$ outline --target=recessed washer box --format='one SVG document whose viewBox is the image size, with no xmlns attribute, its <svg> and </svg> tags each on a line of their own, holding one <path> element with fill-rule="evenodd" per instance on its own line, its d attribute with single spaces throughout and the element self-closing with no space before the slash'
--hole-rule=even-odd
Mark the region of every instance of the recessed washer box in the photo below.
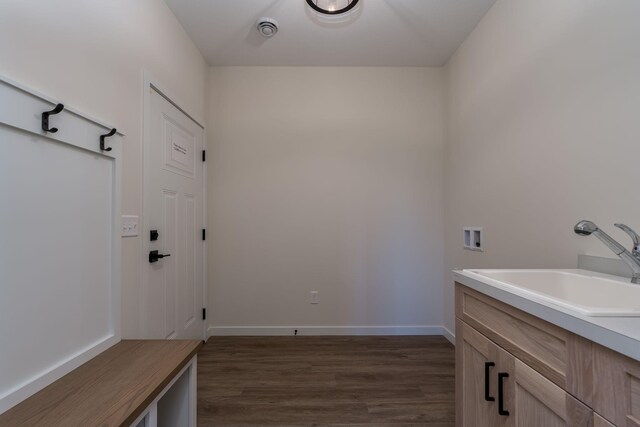
<svg viewBox="0 0 640 427">
<path fill-rule="evenodd" d="M 483 251 L 483 232 L 482 227 L 463 227 L 463 243 L 464 249 L 476 251 Z"/>
</svg>

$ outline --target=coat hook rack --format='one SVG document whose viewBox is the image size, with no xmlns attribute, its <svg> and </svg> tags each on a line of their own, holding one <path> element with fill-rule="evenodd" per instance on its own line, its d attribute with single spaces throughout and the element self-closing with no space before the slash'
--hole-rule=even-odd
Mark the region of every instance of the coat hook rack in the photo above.
<svg viewBox="0 0 640 427">
<path fill-rule="evenodd" d="M 113 136 L 116 132 L 117 131 L 116 128 L 114 128 L 108 133 L 100 136 L 100 149 L 103 151 L 111 151 L 112 149 L 111 147 L 105 148 L 105 138 L 107 138 Z"/>
<path fill-rule="evenodd" d="M 64 109 L 64 105 L 60 103 L 58 103 L 53 110 L 45 112 L 42 113 L 42 130 L 45 132 L 51 133 L 55 133 L 59 130 L 56 128 L 49 128 L 49 117 L 50 115 L 54 115 L 59 113 Z"/>
</svg>

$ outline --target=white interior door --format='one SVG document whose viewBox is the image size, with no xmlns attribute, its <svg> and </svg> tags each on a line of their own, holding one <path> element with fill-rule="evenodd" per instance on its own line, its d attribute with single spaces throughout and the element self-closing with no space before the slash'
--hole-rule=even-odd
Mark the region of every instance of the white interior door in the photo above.
<svg viewBox="0 0 640 427">
<path fill-rule="evenodd" d="M 200 126 L 153 89 L 149 87 L 150 95 L 149 110 L 146 115 L 149 124 L 145 147 L 144 230 L 144 301 L 143 318 L 145 338 L 168 339 L 203 339 L 203 321 L 202 317 L 204 280 L 203 267 L 204 243 L 202 237 L 203 221 L 203 167 L 202 156 L 204 132 Z M 156 262 L 151 257 L 154 250 L 159 256 Z M 158 233 L 155 239 L 151 236 L 153 229 Z"/>
</svg>

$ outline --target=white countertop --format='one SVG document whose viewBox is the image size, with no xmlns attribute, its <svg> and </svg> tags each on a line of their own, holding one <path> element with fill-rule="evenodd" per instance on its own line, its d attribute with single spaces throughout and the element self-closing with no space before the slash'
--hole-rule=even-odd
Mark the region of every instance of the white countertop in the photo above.
<svg viewBox="0 0 640 427">
<path fill-rule="evenodd" d="M 480 276 L 471 272 L 454 269 L 453 274 L 455 281 L 484 294 L 590 340 L 634 359 L 640 361 L 640 317 L 593 317 L 581 315 L 554 304 L 542 301 L 535 301 L 524 296 L 517 295 L 507 287 L 503 287 L 498 283 L 491 283 Z"/>
</svg>

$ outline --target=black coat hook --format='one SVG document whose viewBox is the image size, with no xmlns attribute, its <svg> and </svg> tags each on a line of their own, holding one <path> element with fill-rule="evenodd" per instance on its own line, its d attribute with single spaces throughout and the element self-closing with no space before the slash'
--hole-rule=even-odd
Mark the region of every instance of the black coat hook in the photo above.
<svg viewBox="0 0 640 427">
<path fill-rule="evenodd" d="M 49 128 L 49 117 L 50 115 L 54 115 L 59 113 L 64 109 L 64 105 L 60 103 L 56 105 L 56 107 L 52 110 L 47 112 L 43 112 L 42 115 L 42 129 L 44 132 L 55 133 L 59 130 L 56 128 Z"/>
<path fill-rule="evenodd" d="M 113 136 L 116 132 L 116 128 L 114 128 L 108 133 L 100 136 L 100 149 L 103 151 L 111 151 L 112 149 L 111 147 L 105 148 L 105 138 L 107 138 Z"/>
</svg>

